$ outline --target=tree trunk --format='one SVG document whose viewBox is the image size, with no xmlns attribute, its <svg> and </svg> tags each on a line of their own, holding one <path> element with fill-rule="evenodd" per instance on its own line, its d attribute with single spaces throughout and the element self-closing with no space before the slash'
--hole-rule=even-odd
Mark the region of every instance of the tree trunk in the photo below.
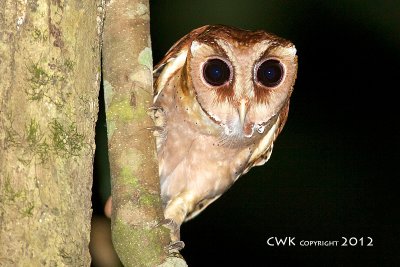
<svg viewBox="0 0 400 267">
<path fill-rule="evenodd" d="M 152 55 L 151 50 L 149 0 L 115 0 L 108 3 L 106 7 L 106 16 L 104 29 L 103 63 L 104 83 L 110 166 L 112 181 L 112 230 L 114 246 L 124 266 L 155 266 L 164 262 L 168 262 L 169 266 L 186 266 L 181 258 L 168 257 L 166 247 L 169 243 L 169 231 L 160 224 L 163 218 L 157 160 L 155 148 L 155 141 L 152 132 L 154 125 L 148 113 L 152 103 L 153 94 L 152 83 Z"/>
<path fill-rule="evenodd" d="M 98 107 L 98 91 L 100 79 L 100 35 L 102 20 L 101 1 L 27 0 L 0 0 L 0 7 L 0 266 L 90 266 L 90 257 L 88 247 L 89 241 L 91 209 L 92 162 L 95 148 L 94 141 L 94 130 Z"/>
</svg>

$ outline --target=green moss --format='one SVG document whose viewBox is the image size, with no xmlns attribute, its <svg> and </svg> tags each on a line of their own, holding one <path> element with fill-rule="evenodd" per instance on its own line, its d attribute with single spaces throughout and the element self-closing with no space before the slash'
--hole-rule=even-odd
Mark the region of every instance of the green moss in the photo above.
<svg viewBox="0 0 400 267">
<path fill-rule="evenodd" d="M 49 128 L 51 133 L 52 147 L 55 153 L 59 155 L 68 156 L 79 156 L 82 149 L 83 149 L 85 136 L 82 134 L 78 133 L 75 123 L 72 123 L 68 125 L 64 125 L 55 119 L 49 124 Z"/>
<path fill-rule="evenodd" d="M 41 31 L 39 28 L 35 27 L 32 32 L 32 39 L 35 41 L 39 42 L 43 42 L 47 40 L 48 39 L 48 35 L 47 30 Z"/>
<path fill-rule="evenodd" d="M 155 266 L 160 263 L 158 257 L 163 254 L 163 247 L 161 246 L 159 241 L 160 231 L 164 231 L 163 227 L 153 228 L 138 226 L 132 226 L 117 218 L 114 223 L 113 228 L 113 233 L 114 245 L 122 262 L 126 266 Z"/>
<path fill-rule="evenodd" d="M 135 111 L 134 114 L 134 119 L 138 121 L 143 119 L 148 116 L 146 108 L 141 104 L 133 111 Z"/>
<path fill-rule="evenodd" d="M 15 190 L 12 185 L 10 181 L 10 177 L 8 176 L 6 176 L 2 186 L 1 185 L 2 190 L 2 194 L 0 195 L 4 196 L 0 198 L 0 202 L 4 202 L 7 201 L 11 202 L 15 202 L 18 198 L 23 197 L 23 191 L 21 190 Z"/>
<path fill-rule="evenodd" d="M 32 145 L 36 144 L 39 142 L 40 136 L 38 135 L 42 135 L 40 133 L 40 128 L 39 124 L 35 119 L 31 119 L 29 124 L 26 127 L 27 132 L 27 136 L 26 138 L 29 144 Z"/>
<path fill-rule="evenodd" d="M 38 65 L 40 64 L 36 63 L 34 64 L 32 64 L 28 69 L 28 70 L 31 75 L 29 79 L 29 80 L 33 85 L 38 86 L 47 85 L 50 81 L 50 76 L 45 70 L 45 69 Z"/>
<path fill-rule="evenodd" d="M 27 203 L 27 204 L 23 209 L 21 212 L 21 213 L 25 218 L 25 216 L 29 217 L 33 215 L 34 204 L 32 203 Z"/>
<path fill-rule="evenodd" d="M 113 101 L 109 107 L 107 111 L 107 120 L 111 119 L 112 120 L 120 119 L 124 122 L 128 122 L 133 120 L 134 118 L 134 114 L 132 106 L 130 106 L 130 102 L 128 99 L 124 99 L 120 101 Z"/>
<path fill-rule="evenodd" d="M 139 100 L 138 101 L 138 105 L 132 110 L 133 112 L 133 120 L 137 121 L 141 121 L 146 117 L 148 117 L 147 109 L 145 108 L 144 103 L 140 101 L 141 97 L 142 96 L 138 96 Z"/>
<path fill-rule="evenodd" d="M 39 29 L 35 27 L 33 31 L 32 32 L 32 36 L 35 41 L 40 40 L 42 35 L 40 29 Z"/>
<path fill-rule="evenodd" d="M 152 70 L 153 65 L 152 60 L 152 51 L 149 47 L 145 47 L 140 53 L 138 57 L 138 61 L 140 64 L 144 65 L 150 70 Z"/>
<path fill-rule="evenodd" d="M 15 147 L 20 145 L 20 142 L 18 141 L 19 137 L 19 135 L 17 131 L 16 131 L 12 128 L 6 128 L 5 126 L 4 130 L 5 132 L 5 143 L 6 145 L 15 146 Z"/>
<path fill-rule="evenodd" d="M 147 193 L 142 192 L 140 197 L 139 202 L 140 205 L 149 206 L 155 206 L 155 204 L 159 204 L 159 196 L 157 196 Z"/>
<path fill-rule="evenodd" d="M 118 160 L 118 165 L 121 166 L 129 166 L 129 167 L 132 171 L 132 173 L 136 173 L 140 168 L 140 167 L 144 167 L 145 162 L 142 161 L 144 161 L 144 157 L 143 153 L 139 150 L 135 148 L 126 148 L 121 154 L 121 155 Z"/>
<path fill-rule="evenodd" d="M 108 81 L 104 81 L 104 89 L 106 109 L 106 113 L 107 121 L 122 121 L 123 123 L 130 122 L 133 120 L 141 120 L 147 115 L 147 111 L 143 104 L 138 100 L 139 104 L 132 103 L 132 100 L 128 97 L 122 98 L 114 97 L 114 93 L 112 85 Z M 109 136 L 110 139 L 110 133 Z"/>
<path fill-rule="evenodd" d="M 137 188 L 139 187 L 139 183 L 137 179 L 133 176 L 133 172 L 132 168 L 131 168 L 127 166 L 123 166 L 121 170 L 120 175 L 124 184 L 129 185 L 135 188 Z"/>
<path fill-rule="evenodd" d="M 39 162 L 39 163 L 43 163 L 47 162 L 50 156 L 50 148 L 49 144 L 45 141 L 44 141 L 40 143 L 35 147 L 34 153 L 36 157 L 37 155 Z"/>
<path fill-rule="evenodd" d="M 15 206 L 15 210 L 19 212 L 22 216 L 22 217 L 31 216 L 32 216 L 34 207 L 33 203 L 28 201 L 28 199 L 26 191 L 22 189 L 16 191 L 11 183 L 11 177 L 7 175 L 3 181 L 3 184 L 0 183 L 0 197 L 0 203 L 7 203 L 11 204 Z"/>
<path fill-rule="evenodd" d="M 65 124 L 67 125 L 61 124 L 58 120 L 54 119 L 49 123 L 48 127 L 49 128 L 42 132 L 39 122 L 32 117 L 29 122 L 25 127 L 25 132 L 22 138 L 12 127 L 12 124 L 5 128 L 6 139 L 5 139 L 7 146 L 16 146 L 21 147 L 22 154 L 17 155 L 19 161 L 25 165 L 30 164 L 32 160 L 36 160 L 36 163 L 42 164 L 48 161 L 53 154 L 70 157 L 75 156 L 79 156 L 85 145 L 85 136 L 77 131 L 76 123 Z"/>
<path fill-rule="evenodd" d="M 26 141 L 28 145 L 27 150 L 31 153 L 33 157 L 37 157 L 37 158 L 41 164 L 47 161 L 49 157 L 50 153 L 49 154 L 50 147 L 45 138 L 40 128 L 39 124 L 35 119 L 31 119 L 29 124 L 26 127 Z M 24 160 L 19 160 L 24 164 Z"/>
<path fill-rule="evenodd" d="M 37 63 L 35 63 L 28 66 L 29 77 L 28 80 L 31 85 L 31 87 L 26 87 L 25 92 L 29 97 L 30 100 L 38 100 L 42 99 L 45 95 L 46 92 L 44 87 L 48 84 L 49 84 L 51 80 L 51 76 L 46 72 L 46 70 Z"/>
<path fill-rule="evenodd" d="M 29 74 L 27 80 L 30 85 L 23 88 L 29 100 L 37 101 L 45 99 L 49 102 L 53 103 L 57 108 L 61 109 L 71 94 L 70 87 L 66 85 L 69 83 L 71 74 L 75 66 L 75 62 L 69 58 L 61 59 L 58 58 L 49 60 L 44 58 L 41 63 L 33 63 L 27 66 L 27 70 Z"/>
<path fill-rule="evenodd" d="M 4 115 L 6 119 L 6 122 L 9 121 L 7 122 L 9 123 L 4 123 L 3 127 L 5 136 L 4 143 L 6 148 L 9 147 L 17 147 L 21 146 L 21 142 L 20 140 L 21 138 L 18 132 L 14 129 L 13 124 L 13 118 L 11 114 L 9 114 L 5 113 Z"/>
<path fill-rule="evenodd" d="M 69 72 L 73 71 L 75 64 L 75 62 L 67 58 L 64 62 L 64 66 L 66 71 Z"/>
<path fill-rule="evenodd" d="M 42 164 L 48 161 L 53 154 L 65 156 L 79 156 L 85 145 L 85 136 L 77 131 L 76 123 L 65 124 L 67 125 L 61 124 L 58 120 L 54 119 L 49 123 L 48 128 L 43 132 L 37 119 L 31 118 L 25 127 L 25 132 L 23 136 L 19 135 L 17 131 L 12 126 L 12 122 L 5 126 L 5 144 L 10 147 L 20 147 L 21 154 L 17 155 L 19 161 L 25 165 L 30 164 L 32 160 L 36 160 L 36 163 Z"/>
</svg>

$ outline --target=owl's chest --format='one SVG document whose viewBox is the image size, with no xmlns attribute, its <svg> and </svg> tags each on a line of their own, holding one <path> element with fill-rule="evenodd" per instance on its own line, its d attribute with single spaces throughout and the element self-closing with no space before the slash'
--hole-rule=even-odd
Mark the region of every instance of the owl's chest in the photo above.
<svg viewBox="0 0 400 267">
<path fill-rule="evenodd" d="M 220 194 L 228 188 L 236 179 L 241 173 L 251 155 L 251 148 L 245 148 L 239 147 L 233 148 L 226 146 L 215 136 L 206 135 L 195 131 L 191 126 L 186 123 L 178 124 L 171 123 L 166 125 L 166 135 L 162 145 L 159 149 L 158 154 L 160 166 L 160 174 L 162 190 L 164 195 L 172 196 L 184 191 L 191 191 L 203 196 Z"/>
<path fill-rule="evenodd" d="M 161 96 L 158 103 L 163 109 L 164 114 L 163 127 L 164 128 L 163 135 L 159 137 L 158 154 L 160 169 L 161 188 L 163 196 L 171 197 L 185 191 L 195 192 L 200 196 L 213 196 L 223 193 L 240 175 L 245 167 L 251 155 L 254 144 L 238 143 L 232 144 L 224 135 L 224 129 L 213 122 L 203 114 L 196 107 L 196 103 L 184 102 L 185 98 L 180 98 L 179 93 L 174 97 L 169 97 Z"/>
</svg>

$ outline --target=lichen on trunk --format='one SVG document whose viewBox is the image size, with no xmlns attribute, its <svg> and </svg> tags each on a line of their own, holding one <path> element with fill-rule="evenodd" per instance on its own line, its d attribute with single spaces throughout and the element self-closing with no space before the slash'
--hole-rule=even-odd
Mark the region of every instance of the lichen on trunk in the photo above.
<svg viewBox="0 0 400 267">
<path fill-rule="evenodd" d="M 90 257 L 88 248 L 90 231 L 91 205 L 92 167 L 94 148 L 94 129 L 98 107 L 97 103 L 100 78 L 100 52 L 101 11 L 97 9 L 102 5 L 100 1 L 49 1 L 43 0 L 27 1 L 1 0 L 0 8 L 0 171 L 0 265 L 11 266 L 86 266 L 90 265 Z"/>
<path fill-rule="evenodd" d="M 110 166 L 112 181 L 112 226 L 113 242 L 117 252 L 124 266 L 155 266 L 164 262 L 168 257 L 166 247 L 169 243 L 169 231 L 160 224 L 163 218 L 157 162 L 154 137 L 152 131 L 153 123 L 148 113 L 152 103 L 153 94 L 152 85 L 152 56 L 151 51 L 149 1 L 141 0 L 109 1 L 106 7 L 106 16 L 103 41 L 103 74 L 108 136 Z"/>
</svg>

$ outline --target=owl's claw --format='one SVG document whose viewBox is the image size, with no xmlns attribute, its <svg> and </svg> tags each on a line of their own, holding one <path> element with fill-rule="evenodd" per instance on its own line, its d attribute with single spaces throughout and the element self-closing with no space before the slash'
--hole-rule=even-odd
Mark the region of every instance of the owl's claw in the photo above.
<svg viewBox="0 0 400 267">
<path fill-rule="evenodd" d="M 177 224 L 174 220 L 170 219 L 164 219 L 161 223 L 163 226 L 170 230 L 171 238 L 171 239 L 173 242 L 181 240 L 180 239 L 180 225 Z"/>
<path fill-rule="evenodd" d="M 151 131 L 155 137 L 161 136 L 164 131 L 164 128 L 162 127 L 157 126 L 153 126 L 151 127 L 147 127 L 146 129 Z"/>
<path fill-rule="evenodd" d="M 169 255 L 170 254 L 174 254 L 172 255 L 179 254 L 179 251 L 183 249 L 185 246 L 184 242 L 179 240 L 179 241 L 172 242 L 168 245 L 165 248 Z"/>
<path fill-rule="evenodd" d="M 147 109 L 149 110 L 162 110 L 162 107 L 160 106 L 152 106 Z"/>
<path fill-rule="evenodd" d="M 177 225 L 172 219 L 166 218 L 162 220 L 159 224 L 171 230 L 174 229 L 178 228 L 177 227 Z"/>
<path fill-rule="evenodd" d="M 171 219 L 165 219 L 160 222 L 160 224 L 170 230 L 171 240 L 172 240 L 170 244 L 165 248 L 170 254 L 172 253 L 179 252 L 179 250 L 183 249 L 185 245 L 183 241 L 180 240 L 180 228 L 178 224 L 174 221 Z"/>
</svg>

